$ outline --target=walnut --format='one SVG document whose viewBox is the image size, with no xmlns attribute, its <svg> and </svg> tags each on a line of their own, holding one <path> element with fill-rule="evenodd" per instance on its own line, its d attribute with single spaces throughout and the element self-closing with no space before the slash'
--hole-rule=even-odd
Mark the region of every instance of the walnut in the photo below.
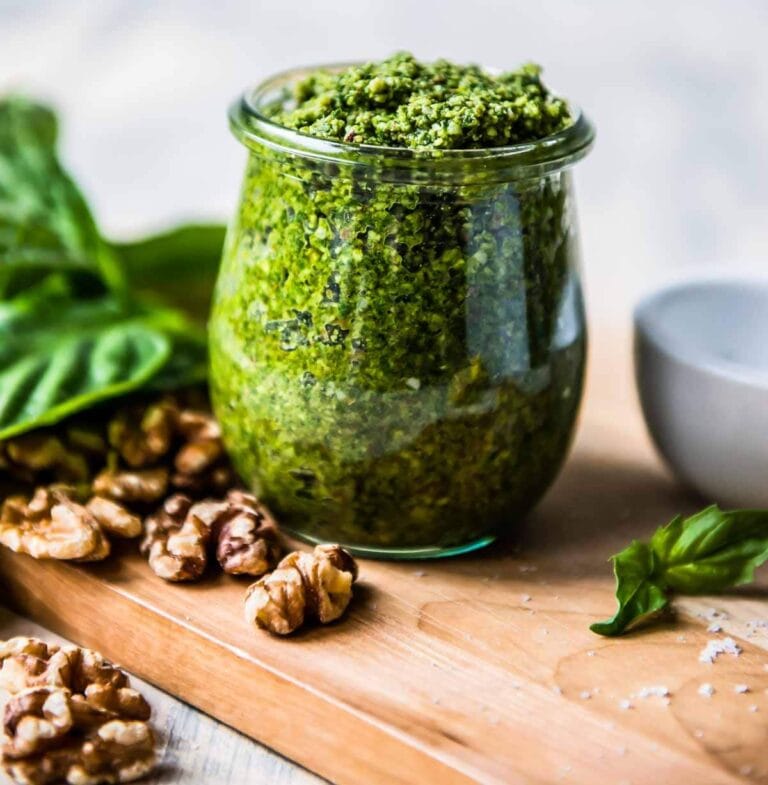
<svg viewBox="0 0 768 785">
<path fill-rule="evenodd" d="M 93 484 L 93 490 L 96 495 L 103 496 L 123 503 L 150 503 L 159 501 L 167 493 L 169 480 L 169 472 L 166 466 L 156 468 L 126 471 L 106 469 L 95 478 Z"/>
<path fill-rule="evenodd" d="M 237 483 L 237 478 L 228 460 L 221 438 L 220 428 L 214 417 L 209 413 L 187 409 L 179 412 L 177 423 L 178 434 L 185 440 L 176 453 L 174 460 L 174 472 L 171 478 L 172 485 L 179 490 L 199 498 L 208 494 L 217 495 L 223 493 Z"/>
<path fill-rule="evenodd" d="M 188 515 L 193 504 L 189 498 L 181 494 L 175 494 L 167 499 L 160 511 L 148 517 L 145 522 L 145 533 L 140 548 L 143 555 L 147 556 L 151 569 L 160 577 L 168 581 L 177 582 L 196 580 L 203 574 L 207 563 L 206 547 L 211 534 L 209 527 L 200 516 Z"/>
<path fill-rule="evenodd" d="M 220 524 L 217 546 L 217 559 L 224 571 L 230 574 L 245 574 L 258 577 L 273 569 L 279 560 L 281 552 L 275 521 L 254 496 L 240 491 L 232 491 L 227 496 L 228 503 L 225 518 Z"/>
<path fill-rule="evenodd" d="M 108 438 L 111 445 L 128 465 L 134 469 L 147 467 L 155 463 L 170 451 L 174 439 L 178 414 L 178 407 L 171 399 L 167 398 L 146 406 L 132 406 L 124 409 L 108 424 Z"/>
<path fill-rule="evenodd" d="M 125 538 L 136 538 L 142 533 L 142 522 L 141 518 L 131 513 L 124 507 L 118 503 L 101 496 L 94 496 L 86 503 L 86 508 L 93 516 L 104 530 L 111 534 Z"/>
<path fill-rule="evenodd" d="M 89 476 L 89 467 L 86 458 L 79 452 L 65 445 L 59 437 L 46 432 L 33 432 L 9 440 L 5 445 L 6 454 L 19 474 L 19 470 L 25 470 L 30 481 L 38 474 L 46 472 L 58 481 L 67 482 L 79 482 L 87 480 Z"/>
<path fill-rule="evenodd" d="M 8 497 L 5 501 L 0 512 L 0 543 L 14 551 L 42 559 L 85 560 L 96 560 L 104 558 L 109 554 L 109 544 L 94 516 L 84 507 L 73 500 L 70 495 L 71 491 L 65 488 L 52 486 L 48 488 L 38 488 L 30 500 L 21 496 Z"/>
<path fill-rule="evenodd" d="M 6 705 L 4 715 L 4 732 L 6 741 L 3 746 L 3 755 L 7 758 L 20 758 L 43 751 L 55 745 L 69 732 L 73 725 L 70 691 L 64 688 L 41 686 L 25 690 L 11 697 Z"/>
<path fill-rule="evenodd" d="M 69 658 L 55 645 L 49 645 L 37 639 L 22 637 L 16 637 L 0 643 L 0 689 L 12 694 L 34 687 L 45 685 L 54 686 L 66 686 L 71 682 L 71 664 Z"/>
<path fill-rule="evenodd" d="M 328 623 L 340 617 L 348 605 L 352 595 L 352 585 L 357 577 L 357 565 L 351 555 L 338 545 L 321 545 L 316 547 L 312 553 L 294 552 L 285 557 L 271 574 L 264 576 L 247 590 L 245 605 L 245 614 L 247 621 L 276 634 L 285 635 L 291 633 L 308 620 L 316 620 L 322 623 Z"/>
<path fill-rule="evenodd" d="M 80 728 L 61 746 L 19 760 L 5 759 L 5 772 L 19 785 L 51 785 L 63 782 L 73 785 L 108 785 L 135 781 L 147 775 L 155 765 L 155 742 L 153 733 L 147 723 L 136 721 L 113 720 L 105 723 L 85 736 L 80 736 Z"/>
<path fill-rule="evenodd" d="M 72 785 L 127 782 L 146 774 L 154 764 L 154 737 L 148 725 L 151 709 L 143 697 L 130 687 L 127 674 L 94 651 L 74 646 L 49 645 L 39 640 L 19 637 L 0 643 L 0 686 L 9 690 L 12 695 L 6 709 L 4 721 L 5 745 L 3 750 L 5 770 L 18 783 L 42 784 L 66 781 Z"/>
<path fill-rule="evenodd" d="M 71 645 L 60 646 L 46 643 L 34 638 L 16 637 L 0 644 L 0 687 L 13 694 L 22 690 L 43 685 L 65 687 L 76 693 L 88 696 L 88 688 L 96 685 L 119 689 L 127 687 L 129 682 L 127 673 L 93 650 Z"/>
</svg>

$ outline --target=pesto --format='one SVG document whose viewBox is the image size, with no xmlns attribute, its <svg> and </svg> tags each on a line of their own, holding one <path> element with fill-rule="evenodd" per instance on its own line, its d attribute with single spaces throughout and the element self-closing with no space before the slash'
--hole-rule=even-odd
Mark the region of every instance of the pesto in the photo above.
<svg viewBox="0 0 768 785">
<path fill-rule="evenodd" d="M 301 535 L 394 554 L 421 548 L 447 549 L 469 545 L 511 524 L 533 505 L 553 479 L 567 450 L 580 397 L 584 356 L 583 314 L 576 268 L 569 174 L 561 169 L 522 178 L 473 176 L 473 165 L 447 183 L 431 176 L 427 159 L 419 178 L 388 170 L 385 164 L 357 167 L 272 149 L 252 139 L 240 206 L 229 232 L 210 324 L 212 397 L 232 457 L 241 474 L 275 511 L 285 527 Z M 271 109 L 272 119 L 301 132 L 340 140 L 418 148 L 490 146 L 540 138 L 572 123 L 565 103 L 547 93 L 534 66 L 493 78 L 473 66 L 420 63 L 401 53 L 381 63 L 351 67 L 337 74 L 321 71 L 295 84 L 292 100 Z"/>
<path fill-rule="evenodd" d="M 399 53 L 381 62 L 350 67 L 339 73 L 323 70 L 313 73 L 295 86 L 293 107 L 278 106 L 273 109 L 273 119 L 282 125 L 312 136 L 362 144 L 412 148 L 464 149 L 502 146 L 539 139 L 564 129 L 572 122 L 567 104 L 547 91 L 540 79 L 541 67 L 529 63 L 514 71 L 493 76 L 475 65 L 461 66 L 442 60 L 428 64 L 419 62 L 409 53 Z"/>
</svg>

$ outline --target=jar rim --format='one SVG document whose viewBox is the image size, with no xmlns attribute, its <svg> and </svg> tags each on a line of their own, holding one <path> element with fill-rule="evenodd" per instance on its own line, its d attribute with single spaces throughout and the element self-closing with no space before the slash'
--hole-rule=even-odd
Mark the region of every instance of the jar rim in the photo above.
<svg viewBox="0 0 768 785">
<path fill-rule="evenodd" d="M 573 123 L 563 130 L 539 139 L 505 146 L 476 148 L 408 148 L 337 141 L 314 136 L 284 126 L 269 118 L 263 111 L 267 104 L 287 95 L 288 87 L 318 69 L 338 70 L 359 64 L 355 61 L 294 68 L 279 72 L 245 91 L 231 106 L 229 112 L 230 125 L 236 137 L 248 147 L 266 147 L 275 151 L 325 162 L 375 169 L 380 172 L 389 168 L 397 170 L 422 169 L 436 174 L 467 173 L 468 164 L 472 169 L 513 170 L 520 176 L 538 175 L 566 168 L 585 156 L 593 144 L 595 133 L 592 123 L 579 107 L 569 102 Z"/>
</svg>

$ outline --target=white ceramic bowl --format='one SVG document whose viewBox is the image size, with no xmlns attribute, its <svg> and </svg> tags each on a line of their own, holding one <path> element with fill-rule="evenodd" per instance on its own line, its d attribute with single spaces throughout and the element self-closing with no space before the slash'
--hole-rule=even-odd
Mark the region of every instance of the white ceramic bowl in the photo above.
<svg viewBox="0 0 768 785">
<path fill-rule="evenodd" d="M 709 500 L 728 507 L 768 507 L 768 282 L 728 281 L 692 282 L 668 288 L 644 300 L 635 311 L 635 360 L 636 378 L 645 419 L 659 451 L 679 477 Z"/>
</svg>

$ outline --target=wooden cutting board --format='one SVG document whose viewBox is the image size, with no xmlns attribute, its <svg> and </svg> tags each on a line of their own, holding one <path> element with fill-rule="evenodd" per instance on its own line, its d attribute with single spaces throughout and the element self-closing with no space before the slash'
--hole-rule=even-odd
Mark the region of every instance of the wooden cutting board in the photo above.
<svg viewBox="0 0 768 785">
<path fill-rule="evenodd" d="M 98 649 L 141 676 L 335 782 L 352 785 L 380 783 L 633 783 L 726 783 L 768 781 L 768 632 L 753 622 L 766 616 L 766 584 L 727 598 L 680 600 L 678 622 L 615 640 L 599 638 L 588 630 L 589 623 L 614 612 L 610 554 L 673 516 L 704 504 L 677 485 L 659 463 L 644 432 L 632 387 L 628 341 L 615 340 L 603 329 L 592 358 L 588 397 L 575 450 L 557 485 L 513 539 L 478 554 L 448 561 L 413 563 L 362 562 L 361 583 L 346 621 L 284 640 L 248 628 L 240 616 L 245 583 L 221 575 L 194 586 L 170 586 L 155 578 L 139 557 L 129 555 L 92 568 L 39 562 L 2 551 L 0 558 L 6 602 L 68 638 Z M 707 631 L 714 608 L 729 615 L 717 621 L 744 649 L 739 657 L 723 655 L 712 665 L 698 662 L 707 640 L 724 635 Z M 716 689 L 710 698 L 698 694 L 702 682 Z"/>
</svg>

